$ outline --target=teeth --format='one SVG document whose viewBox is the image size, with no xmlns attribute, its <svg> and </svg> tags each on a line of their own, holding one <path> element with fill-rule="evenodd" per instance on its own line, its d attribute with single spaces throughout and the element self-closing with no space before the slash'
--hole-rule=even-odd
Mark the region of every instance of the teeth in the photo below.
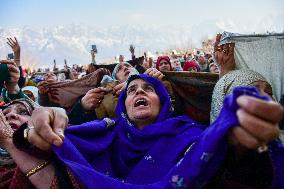
<svg viewBox="0 0 284 189">
<path fill-rule="evenodd" d="M 136 101 L 135 106 L 144 105 L 148 104 L 147 103 L 145 99 L 140 99 Z"/>
</svg>

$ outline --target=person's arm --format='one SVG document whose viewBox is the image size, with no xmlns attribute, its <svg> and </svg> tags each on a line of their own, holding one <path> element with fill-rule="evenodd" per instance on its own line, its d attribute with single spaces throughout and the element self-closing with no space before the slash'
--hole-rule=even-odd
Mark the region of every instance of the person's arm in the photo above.
<svg viewBox="0 0 284 189">
<path fill-rule="evenodd" d="M 39 189 L 45 189 L 50 187 L 55 175 L 55 171 L 53 165 L 49 162 L 43 159 L 36 158 L 20 150 L 15 147 L 12 141 L 12 138 L 6 140 L 4 146 L 4 147 L 9 153 L 21 171 L 27 176 L 28 173 L 33 174 L 27 177 L 35 187 Z"/>
<path fill-rule="evenodd" d="M 16 66 L 15 62 L 8 60 L 2 60 L 1 63 L 6 64 L 8 68 L 8 71 L 10 79 L 6 81 L 6 88 L 2 89 L 2 95 L 4 98 L 5 102 L 9 102 L 12 100 L 18 99 L 21 98 L 28 98 L 24 94 L 20 89 L 18 82 L 20 76 L 20 72 L 18 67 Z"/>
<path fill-rule="evenodd" d="M 0 113 L 0 147 L 6 149 L 17 165 L 20 169 L 29 179 L 36 188 L 49 188 L 51 184 L 52 180 L 54 176 L 54 169 L 52 165 L 50 163 L 43 159 L 36 158 L 24 152 L 17 149 L 13 143 L 13 139 L 12 139 L 14 131 L 12 130 L 11 126 L 7 122 L 5 117 L 1 110 Z"/>
<path fill-rule="evenodd" d="M 81 101 L 81 97 L 75 104 L 71 110 L 68 114 L 69 122 L 69 124 L 75 125 L 80 124 L 87 122 L 92 121 L 97 119 L 96 111 L 86 112 L 82 106 Z"/>
<path fill-rule="evenodd" d="M 7 43 L 12 49 L 14 53 L 15 58 L 14 59 L 15 62 L 17 66 L 20 66 L 20 57 L 21 49 L 19 44 L 15 36 L 13 40 L 13 38 L 7 38 L 8 42 Z"/>
<path fill-rule="evenodd" d="M 227 128 L 226 124 L 231 125 L 230 129 L 227 135 L 229 146 L 226 156 L 226 160 L 223 165 L 223 169 L 216 178 L 217 180 L 222 177 L 222 184 L 234 184 L 237 186 L 246 186 L 245 189 L 253 186 L 259 188 L 267 187 L 272 185 L 273 177 L 273 165 L 267 150 L 268 149 L 266 145 L 273 143 L 271 142 L 278 143 L 274 140 L 279 136 L 279 129 L 277 125 L 283 116 L 283 107 L 272 101 L 265 101 L 263 96 L 260 96 L 256 90 L 248 90 L 247 87 L 244 91 L 238 90 L 234 90 L 233 95 L 226 98 L 221 113 L 215 122 L 207 130 L 213 130 L 221 126 Z M 270 112 L 268 116 L 267 112 Z"/>
<path fill-rule="evenodd" d="M 23 88 L 25 84 L 26 80 L 26 79 L 23 75 L 23 71 L 21 66 L 17 66 L 19 67 L 20 75 L 18 82 L 18 86 L 21 88 Z"/>
<path fill-rule="evenodd" d="M 96 57 L 96 55 L 94 50 L 91 50 L 91 63 L 96 64 L 95 55 Z"/>
<path fill-rule="evenodd" d="M 135 60 L 136 56 L 135 58 L 135 47 L 132 45 L 131 44 L 129 50 L 131 53 L 132 60 Z"/>
<path fill-rule="evenodd" d="M 22 88 L 24 86 L 25 82 L 25 78 L 23 77 L 21 64 L 20 63 L 21 60 L 20 59 L 21 49 L 16 37 L 13 38 L 15 39 L 11 38 L 7 38 L 8 42 L 7 43 L 12 49 L 14 53 L 15 59 L 14 57 L 14 61 L 19 68 L 20 72 L 20 76 L 18 82 L 19 87 Z"/>
</svg>

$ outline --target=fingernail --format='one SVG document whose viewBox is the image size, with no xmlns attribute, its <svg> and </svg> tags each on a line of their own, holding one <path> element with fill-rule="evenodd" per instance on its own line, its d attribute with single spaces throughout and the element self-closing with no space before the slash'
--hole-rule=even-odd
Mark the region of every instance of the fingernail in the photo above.
<svg viewBox="0 0 284 189">
<path fill-rule="evenodd" d="M 56 146 L 60 146 L 62 144 L 62 140 L 56 140 L 52 143 Z"/>
</svg>

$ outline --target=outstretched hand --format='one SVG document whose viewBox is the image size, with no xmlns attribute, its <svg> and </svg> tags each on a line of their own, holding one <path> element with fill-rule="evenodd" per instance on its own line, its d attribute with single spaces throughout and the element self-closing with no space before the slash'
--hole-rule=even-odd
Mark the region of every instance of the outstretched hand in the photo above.
<svg viewBox="0 0 284 189">
<path fill-rule="evenodd" d="M 12 138 L 13 132 L 14 132 L 9 124 L 6 120 L 5 116 L 2 112 L 2 110 L 0 110 L 0 147 L 5 147 L 5 140 L 9 138 Z"/>
<path fill-rule="evenodd" d="M 31 129 L 29 130 L 28 137 L 28 141 L 35 146 L 41 149 L 46 151 L 50 149 L 51 145 L 52 144 L 56 146 L 60 146 L 63 142 L 64 136 L 64 129 L 67 127 L 68 123 L 68 118 L 64 109 L 60 108 L 50 107 L 39 107 L 33 111 L 31 118 L 28 124 Z"/>
<path fill-rule="evenodd" d="M 150 76 L 160 80 L 161 82 L 164 77 L 164 74 L 160 71 L 155 68 L 149 68 L 143 73 L 149 75 Z"/>
<path fill-rule="evenodd" d="M 233 144 L 237 146 L 241 147 L 245 149 L 258 149 L 265 146 L 270 142 L 274 140 L 279 136 L 279 132 L 278 123 L 282 119 L 284 114 L 284 110 L 282 106 L 273 101 L 265 101 L 249 96 L 240 96 L 237 100 L 237 102 L 240 107 L 237 111 L 237 116 L 241 126 L 232 128 L 232 129 L 229 135 L 229 141 Z"/>
<path fill-rule="evenodd" d="M 11 38 L 7 38 L 8 42 L 7 43 L 12 49 L 15 55 L 15 61 L 18 67 L 19 65 L 20 67 L 20 46 L 18 42 L 16 37 L 13 38 L 15 39 Z"/>
<path fill-rule="evenodd" d="M 84 110 L 87 111 L 94 111 L 95 109 L 95 108 L 99 107 L 102 102 L 107 91 L 107 89 L 102 87 L 97 87 L 99 88 L 96 88 L 89 90 L 86 94 L 81 100 L 81 104 Z"/>
</svg>

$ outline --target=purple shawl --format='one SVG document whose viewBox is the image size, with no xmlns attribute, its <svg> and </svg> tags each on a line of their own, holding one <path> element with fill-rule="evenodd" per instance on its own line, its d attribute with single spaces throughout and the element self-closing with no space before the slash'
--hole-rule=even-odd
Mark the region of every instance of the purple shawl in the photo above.
<svg viewBox="0 0 284 189">
<path fill-rule="evenodd" d="M 126 91 L 123 91 L 119 99 L 116 111 L 118 117 L 114 120 L 106 118 L 99 121 L 94 121 L 71 127 L 65 130 L 65 137 L 64 144 L 60 147 L 52 147 L 55 153 L 73 173 L 80 183 L 86 188 L 97 188 L 101 189 L 108 188 L 121 188 L 126 189 L 149 188 L 201 188 L 216 172 L 225 156 L 227 147 L 226 135 L 231 127 L 238 125 L 236 114 L 237 107 L 236 98 L 244 93 L 255 96 L 259 96 L 254 89 L 242 88 L 236 89 L 233 95 L 225 99 L 224 106 L 218 119 L 209 127 L 195 123 L 188 116 L 172 117 L 171 116 L 173 110 L 169 96 L 166 90 L 160 81 L 145 75 L 138 75 L 129 77 L 129 80 L 140 78 L 152 84 L 160 98 L 161 104 L 161 110 L 154 124 L 147 126 L 142 130 L 137 129 L 127 118 L 125 106 Z"/>
</svg>

